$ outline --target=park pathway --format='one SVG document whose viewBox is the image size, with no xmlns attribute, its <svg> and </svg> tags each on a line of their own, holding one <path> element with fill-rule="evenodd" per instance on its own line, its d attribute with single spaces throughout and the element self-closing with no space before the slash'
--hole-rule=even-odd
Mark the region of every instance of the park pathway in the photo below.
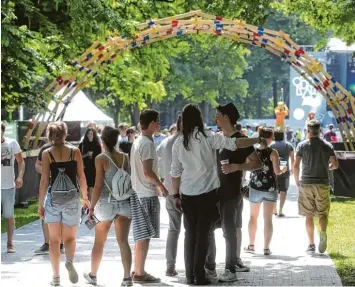
<svg viewBox="0 0 355 287">
<path fill-rule="evenodd" d="M 260 217 L 256 245 L 256 254 L 242 254 L 243 259 L 246 264 L 251 267 L 251 272 L 238 274 L 239 281 L 224 285 L 243 286 L 341 286 L 341 281 L 331 260 L 327 254 L 318 254 L 310 255 L 306 254 L 307 242 L 303 218 L 299 217 L 297 213 L 297 187 L 292 182 L 285 208 L 286 218 L 274 218 L 274 235 L 271 247 L 273 254 L 267 257 L 263 255 L 263 246 L 262 221 Z M 15 238 L 16 254 L 6 254 L 6 234 L 1 235 L 1 286 L 48 286 L 52 273 L 48 256 L 34 256 L 34 252 L 42 243 L 42 237 L 40 221 L 36 221 L 15 231 Z M 161 239 L 155 239 L 151 241 L 151 247 L 148 254 L 146 267 L 147 271 L 162 278 L 162 283 L 152 285 L 167 286 L 184 286 L 183 236 L 183 231 L 179 242 L 179 246 L 177 262 L 178 276 L 173 278 L 165 277 L 165 244 L 168 228 L 168 218 L 165 208 L 165 201 L 161 198 Z M 111 230 L 104 252 L 104 258 L 98 274 L 98 280 L 99 286 L 120 286 L 123 275 L 119 249 L 116 243 L 113 230 Z M 62 286 L 87 286 L 81 274 L 90 268 L 90 254 L 93 243 L 94 231 L 89 231 L 84 224 L 78 231 L 76 267 L 80 275 L 79 283 L 74 285 L 69 282 L 64 265 L 64 255 L 62 255 L 62 263 L 61 267 L 62 273 L 61 280 Z M 224 239 L 220 229 L 216 231 L 218 273 L 223 273 L 225 253 Z M 247 246 L 247 229 L 249 210 L 249 204 L 245 202 L 243 226 L 243 246 Z M 133 243 L 132 237 L 129 242 Z M 222 285 L 215 282 L 215 285 Z M 317 243 L 319 238 L 316 236 Z"/>
</svg>

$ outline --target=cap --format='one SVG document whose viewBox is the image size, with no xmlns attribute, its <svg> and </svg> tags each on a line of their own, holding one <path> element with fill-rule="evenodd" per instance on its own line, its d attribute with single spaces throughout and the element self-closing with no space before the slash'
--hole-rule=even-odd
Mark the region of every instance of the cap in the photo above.
<svg viewBox="0 0 355 287">
<path fill-rule="evenodd" d="M 217 107 L 217 110 L 224 115 L 227 115 L 229 118 L 232 124 L 234 124 L 239 120 L 240 116 L 240 115 L 237 109 L 233 103 L 229 103 L 225 105 L 221 105 Z"/>
</svg>

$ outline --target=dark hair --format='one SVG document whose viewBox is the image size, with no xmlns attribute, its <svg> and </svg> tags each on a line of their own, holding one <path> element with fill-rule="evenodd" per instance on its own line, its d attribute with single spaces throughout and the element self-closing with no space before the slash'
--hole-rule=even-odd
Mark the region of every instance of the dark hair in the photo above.
<svg viewBox="0 0 355 287">
<path fill-rule="evenodd" d="M 242 130 L 242 126 L 239 122 L 235 124 L 235 127 L 237 131 L 241 132 Z"/>
<path fill-rule="evenodd" d="M 126 132 L 126 133 L 128 137 L 131 133 L 132 134 L 136 132 L 134 127 L 131 127 L 127 129 Z"/>
<path fill-rule="evenodd" d="M 87 127 L 83 140 L 83 144 L 87 144 L 89 143 L 88 134 L 90 131 L 93 132 L 93 141 L 95 144 L 99 144 L 99 138 L 97 133 L 95 129 L 96 128 L 89 127 L 88 129 Z"/>
<path fill-rule="evenodd" d="M 275 141 L 278 141 L 279 142 L 284 140 L 284 135 L 285 137 L 284 131 L 280 128 L 276 128 L 274 131 L 274 135 Z"/>
<path fill-rule="evenodd" d="M 320 133 L 320 129 L 321 125 L 319 120 L 313 119 L 311 120 L 307 123 L 307 128 L 309 132 L 310 132 L 312 136 L 318 136 Z"/>
<path fill-rule="evenodd" d="M 259 132 L 258 131 L 260 125 L 256 125 L 255 130 L 255 132 Z"/>
<path fill-rule="evenodd" d="M 48 140 L 56 144 L 61 143 L 65 140 L 67 133 L 67 127 L 66 123 L 59 121 L 55 122 L 52 122 L 48 124 L 46 131 L 47 136 Z"/>
<path fill-rule="evenodd" d="M 201 133 L 204 137 L 208 137 L 207 136 L 204 130 L 204 125 L 201 112 L 198 106 L 194 104 L 189 104 L 184 107 L 182 114 L 182 124 L 183 144 L 185 148 L 185 149 L 189 151 L 189 142 L 192 135 L 196 127 L 198 128 L 198 132 L 195 136 L 196 139 L 198 139 L 198 134 Z"/>
<path fill-rule="evenodd" d="M 271 128 L 261 127 L 260 129 L 259 136 L 263 138 L 268 139 L 273 138 L 274 134 L 274 130 Z"/>
<path fill-rule="evenodd" d="M 179 114 L 176 124 L 177 133 L 178 131 L 179 133 L 182 129 L 182 116 L 183 115 Z"/>
<path fill-rule="evenodd" d="M 147 110 L 143 110 L 140 115 L 140 121 L 141 129 L 144 130 L 148 129 L 149 126 L 151 122 L 157 121 L 159 118 L 159 112 L 155 110 L 151 109 L 145 109 Z"/>
<path fill-rule="evenodd" d="M 5 124 L 3 123 L 5 122 L 1 122 L 1 130 L 4 134 L 6 128 Z"/>
<path fill-rule="evenodd" d="M 103 130 L 102 135 L 101 137 L 107 148 L 110 152 L 113 152 L 118 140 L 119 133 L 118 129 L 113 128 L 109 126 L 105 126 Z"/>
</svg>

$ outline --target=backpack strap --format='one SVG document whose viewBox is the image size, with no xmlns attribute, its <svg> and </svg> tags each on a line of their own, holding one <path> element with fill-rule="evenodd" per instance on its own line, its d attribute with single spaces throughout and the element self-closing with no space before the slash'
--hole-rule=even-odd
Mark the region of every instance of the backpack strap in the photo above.
<svg viewBox="0 0 355 287">
<path fill-rule="evenodd" d="M 69 146 L 70 152 L 69 161 L 74 161 L 75 158 L 74 155 L 73 149 L 70 147 Z"/>
<path fill-rule="evenodd" d="M 112 190 L 105 179 L 104 177 L 104 181 L 109 191 L 109 196 L 108 201 L 110 204 L 110 202 L 112 195 Z M 115 162 L 113 160 L 110 155 L 109 155 L 105 152 L 102 153 L 113 163 L 113 164 L 117 169 L 117 170 L 119 169 Z"/>
<path fill-rule="evenodd" d="M 49 149 L 48 152 L 52 162 L 55 163 L 56 163 L 56 162 L 53 155 Z"/>
</svg>

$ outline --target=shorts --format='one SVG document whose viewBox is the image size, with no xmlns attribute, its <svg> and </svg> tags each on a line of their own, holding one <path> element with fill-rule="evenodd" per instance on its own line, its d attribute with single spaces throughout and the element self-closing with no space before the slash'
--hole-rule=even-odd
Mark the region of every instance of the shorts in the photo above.
<svg viewBox="0 0 355 287">
<path fill-rule="evenodd" d="M 316 216 L 323 215 L 328 216 L 330 208 L 330 186 L 326 184 L 301 184 L 299 188 L 299 196 L 298 200 L 299 214 L 305 216 Z"/>
<path fill-rule="evenodd" d="M 160 238 L 160 204 L 159 199 L 156 195 L 152 197 L 148 197 L 140 198 L 141 205 L 142 207 L 145 211 L 147 215 L 149 220 L 151 223 L 155 231 L 155 236 L 152 238 Z"/>
<path fill-rule="evenodd" d="M 264 202 L 277 203 L 278 193 L 276 190 L 272 192 L 268 192 L 260 191 L 254 189 L 250 187 L 249 188 L 249 201 L 252 203 L 260 203 Z"/>
<path fill-rule="evenodd" d="M 131 218 L 131 210 L 130 203 L 129 199 L 121 201 L 113 201 L 111 198 L 111 202 L 107 202 L 99 200 L 96 205 L 95 208 L 95 215 L 98 219 L 99 221 L 104 222 L 109 222 L 113 221 L 116 217 L 117 216 L 122 216 L 126 217 Z"/>
<path fill-rule="evenodd" d="M 45 221 L 47 224 L 56 223 L 62 223 L 68 226 L 74 227 L 79 225 L 80 220 L 81 216 L 81 206 L 79 193 L 77 194 L 77 198 L 71 201 L 64 205 L 53 205 L 51 202 L 51 193 L 47 193 L 44 205 L 45 211 Z"/>
<path fill-rule="evenodd" d="M 277 177 L 277 181 L 279 192 L 279 194 L 282 190 L 282 192 L 286 192 L 287 193 L 289 186 L 289 176 L 279 176 Z"/>
<path fill-rule="evenodd" d="M 14 218 L 14 208 L 15 202 L 16 188 L 14 187 L 15 188 L 5 189 L 1 189 L 1 206 L 2 216 L 5 218 Z"/>
</svg>

